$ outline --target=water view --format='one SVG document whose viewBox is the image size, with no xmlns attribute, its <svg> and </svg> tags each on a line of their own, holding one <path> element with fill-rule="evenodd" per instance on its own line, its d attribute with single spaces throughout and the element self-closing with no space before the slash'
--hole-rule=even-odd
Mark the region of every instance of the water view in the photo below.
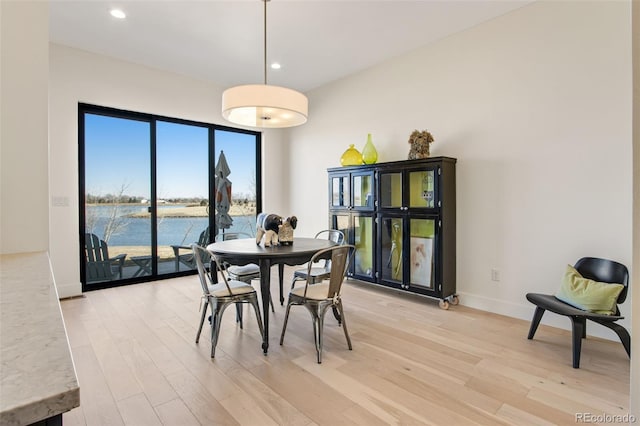
<svg viewBox="0 0 640 426">
<path fill-rule="evenodd" d="M 80 177 L 83 183 L 85 220 L 82 226 L 89 237 L 84 239 L 85 253 L 85 285 L 153 275 L 160 276 L 194 269 L 196 265 L 190 245 L 194 243 L 202 244 L 220 238 L 223 233 L 242 233 L 244 237 L 253 237 L 255 233 L 255 209 L 260 183 L 255 177 L 260 175 L 259 160 L 259 133 L 216 128 L 214 125 L 113 110 L 84 104 L 81 116 L 83 133 L 81 143 L 84 155 L 84 171 Z M 157 226 L 151 227 L 150 203 L 157 205 Z M 210 217 L 214 217 L 219 229 L 217 237 L 209 228 Z M 152 237 L 157 243 L 156 250 L 152 250 Z"/>
<path fill-rule="evenodd" d="M 110 247 L 125 246 L 134 246 L 149 247 L 151 242 L 151 224 L 148 211 L 148 205 L 87 205 L 86 210 L 87 224 L 86 228 L 87 232 L 93 233 L 106 240 Z M 201 232 L 205 230 L 209 223 L 207 206 L 189 206 L 182 204 L 158 206 L 158 246 L 185 245 L 197 242 Z M 255 216 L 254 209 L 250 206 L 245 207 L 239 206 L 232 213 L 233 222 L 230 228 L 218 231 L 220 234 L 224 232 L 238 232 L 247 234 L 251 236 L 255 236 Z"/>
</svg>

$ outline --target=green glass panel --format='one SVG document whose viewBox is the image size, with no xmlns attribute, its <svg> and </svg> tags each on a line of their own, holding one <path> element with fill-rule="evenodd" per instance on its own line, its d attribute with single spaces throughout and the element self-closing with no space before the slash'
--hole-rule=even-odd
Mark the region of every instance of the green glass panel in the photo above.
<svg viewBox="0 0 640 426">
<path fill-rule="evenodd" d="M 435 220 L 431 219 L 415 219 L 410 219 L 410 285 L 429 288 L 433 288 L 434 278 L 434 263 Z"/>
<path fill-rule="evenodd" d="M 384 208 L 395 207 L 402 207 L 402 173 L 385 173 L 381 174 L 380 181 L 381 193 L 380 206 Z"/>
<path fill-rule="evenodd" d="M 355 216 L 354 219 L 354 241 L 356 248 L 354 259 L 355 274 L 373 277 L 373 219 L 370 217 Z"/>
<path fill-rule="evenodd" d="M 423 171 L 409 172 L 409 189 L 410 199 L 409 206 L 412 207 L 435 208 L 434 180 L 435 176 L 434 170 L 427 170 Z"/>
<path fill-rule="evenodd" d="M 402 269 L 403 258 L 402 247 L 403 233 L 402 218 L 383 218 L 381 226 L 382 239 L 381 240 L 382 265 L 380 267 L 383 280 L 390 281 L 402 282 L 403 274 L 403 267 Z"/>
</svg>

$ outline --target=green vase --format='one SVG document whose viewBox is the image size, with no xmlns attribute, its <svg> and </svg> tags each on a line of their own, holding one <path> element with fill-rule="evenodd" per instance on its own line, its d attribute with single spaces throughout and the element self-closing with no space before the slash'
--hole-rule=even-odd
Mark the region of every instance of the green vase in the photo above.
<svg viewBox="0 0 640 426">
<path fill-rule="evenodd" d="M 372 142 L 372 137 L 370 132 L 367 137 L 367 141 L 362 151 L 362 156 L 364 164 L 375 164 L 377 160 L 378 156 L 376 149 Z"/>
<path fill-rule="evenodd" d="M 353 144 L 350 144 L 348 149 L 345 151 L 341 157 L 341 165 L 344 166 L 362 165 L 363 161 L 361 153 L 356 149 L 355 149 Z"/>
</svg>

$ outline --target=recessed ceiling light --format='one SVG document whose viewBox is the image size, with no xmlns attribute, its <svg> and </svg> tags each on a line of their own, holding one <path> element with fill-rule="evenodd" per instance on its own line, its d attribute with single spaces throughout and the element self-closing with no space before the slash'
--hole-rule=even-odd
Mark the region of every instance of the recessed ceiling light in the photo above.
<svg viewBox="0 0 640 426">
<path fill-rule="evenodd" d="M 112 9 L 110 12 L 110 14 L 114 17 L 119 19 L 123 19 L 126 18 L 126 15 L 122 10 L 118 9 Z"/>
<path fill-rule="evenodd" d="M 282 66 L 278 63 L 272 63 L 271 66 L 272 69 L 280 69 L 281 67 Z"/>
</svg>

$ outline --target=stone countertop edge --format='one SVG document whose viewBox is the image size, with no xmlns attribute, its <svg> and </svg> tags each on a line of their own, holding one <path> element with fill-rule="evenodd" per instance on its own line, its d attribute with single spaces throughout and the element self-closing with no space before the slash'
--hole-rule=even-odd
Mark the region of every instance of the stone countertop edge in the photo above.
<svg viewBox="0 0 640 426">
<path fill-rule="evenodd" d="M 0 425 L 21 425 L 30 424 L 68 411 L 80 405 L 80 390 L 64 323 L 56 286 L 51 270 L 50 260 L 47 252 L 0 254 Z"/>
</svg>

